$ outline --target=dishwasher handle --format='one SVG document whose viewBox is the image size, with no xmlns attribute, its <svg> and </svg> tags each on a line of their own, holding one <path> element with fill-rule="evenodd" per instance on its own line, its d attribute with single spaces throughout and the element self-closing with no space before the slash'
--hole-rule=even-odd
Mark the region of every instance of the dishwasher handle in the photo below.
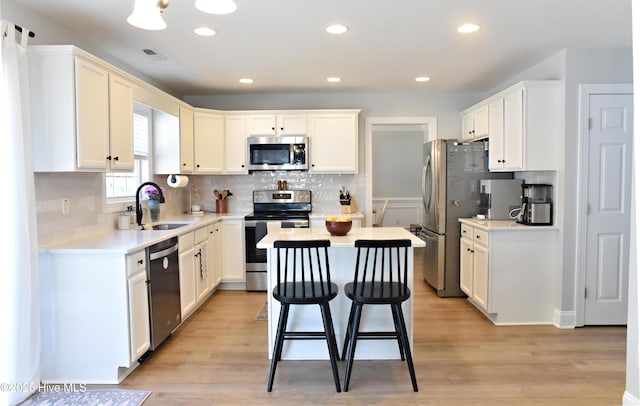
<svg viewBox="0 0 640 406">
<path fill-rule="evenodd" d="M 176 244 L 172 246 L 163 250 L 155 252 L 150 252 L 149 255 L 149 260 L 151 261 L 162 258 L 171 254 L 177 251 L 178 249 L 178 244 Z"/>
</svg>

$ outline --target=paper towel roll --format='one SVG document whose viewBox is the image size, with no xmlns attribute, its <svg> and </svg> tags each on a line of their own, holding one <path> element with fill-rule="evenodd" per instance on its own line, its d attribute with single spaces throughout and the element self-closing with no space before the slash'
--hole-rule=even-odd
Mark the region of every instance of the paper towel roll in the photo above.
<svg viewBox="0 0 640 406">
<path fill-rule="evenodd" d="M 175 188 L 179 188 L 184 187 L 188 185 L 189 179 L 187 176 L 179 175 L 169 175 L 167 179 L 167 183 L 169 187 Z"/>
</svg>

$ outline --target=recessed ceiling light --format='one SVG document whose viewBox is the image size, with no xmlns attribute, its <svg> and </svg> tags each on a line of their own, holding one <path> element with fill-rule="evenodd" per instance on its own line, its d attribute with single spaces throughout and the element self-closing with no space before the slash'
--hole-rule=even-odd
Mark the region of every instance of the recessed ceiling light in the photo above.
<svg viewBox="0 0 640 406">
<path fill-rule="evenodd" d="M 216 31 L 209 27 L 203 26 L 194 29 L 194 33 L 200 36 L 214 36 L 216 33 Z"/>
<path fill-rule="evenodd" d="M 425 82 L 430 81 L 430 78 L 425 76 L 420 76 L 422 77 L 416 77 L 415 80 L 417 82 Z"/>
<path fill-rule="evenodd" d="M 469 23 L 468 23 L 458 27 L 457 31 L 461 33 L 472 33 L 478 31 L 480 28 L 480 26 L 475 24 Z"/>
<path fill-rule="evenodd" d="M 345 26 L 340 24 L 333 24 L 335 25 L 328 26 L 326 29 L 327 32 L 333 34 L 342 34 L 348 31 L 348 27 Z"/>
<path fill-rule="evenodd" d="M 196 0 L 195 7 L 199 10 L 206 13 L 213 14 L 222 15 L 232 13 L 237 10 L 237 6 L 233 0 Z"/>
<path fill-rule="evenodd" d="M 243 78 L 239 80 L 240 83 L 245 84 L 251 84 L 255 81 L 253 79 L 249 78 Z"/>
<path fill-rule="evenodd" d="M 342 79 L 338 77 L 330 77 L 326 79 L 328 81 L 326 82 L 335 83 L 340 82 Z"/>
</svg>

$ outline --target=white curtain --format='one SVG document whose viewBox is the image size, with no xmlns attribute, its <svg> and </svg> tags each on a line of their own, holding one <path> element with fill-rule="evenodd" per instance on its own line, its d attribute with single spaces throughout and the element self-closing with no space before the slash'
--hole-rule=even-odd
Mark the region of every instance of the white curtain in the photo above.
<svg viewBox="0 0 640 406">
<path fill-rule="evenodd" d="M 5 236 L 3 247 L 4 258 L 0 267 L 0 298 L 2 323 L 0 327 L 0 341 L 2 352 L 0 356 L 0 383 L 15 385 L 0 389 L 0 404 L 17 404 L 37 389 L 40 381 L 40 309 L 34 179 L 31 162 L 31 141 L 29 123 L 29 97 L 26 48 L 29 30 L 24 29 L 20 35 L 14 25 L 6 21 L 1 21 L 1 34 L 2 50 L 1 54 L 0 113 L 0 172 L 3 182 L 2 207 Z"/>
</svg>

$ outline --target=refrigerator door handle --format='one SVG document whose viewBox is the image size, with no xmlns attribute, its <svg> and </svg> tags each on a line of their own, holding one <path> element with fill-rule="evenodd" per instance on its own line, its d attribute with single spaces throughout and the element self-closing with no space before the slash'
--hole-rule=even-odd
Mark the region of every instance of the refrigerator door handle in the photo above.
<svg viewBox="0 0 640 406">
<path fill-rule="evenodd" d="M 427 166 L 426 161 L 422 169 L 422 201 L 424 209 L 427 210 L 426 197 L 426 176 Z"/>
</svg>

